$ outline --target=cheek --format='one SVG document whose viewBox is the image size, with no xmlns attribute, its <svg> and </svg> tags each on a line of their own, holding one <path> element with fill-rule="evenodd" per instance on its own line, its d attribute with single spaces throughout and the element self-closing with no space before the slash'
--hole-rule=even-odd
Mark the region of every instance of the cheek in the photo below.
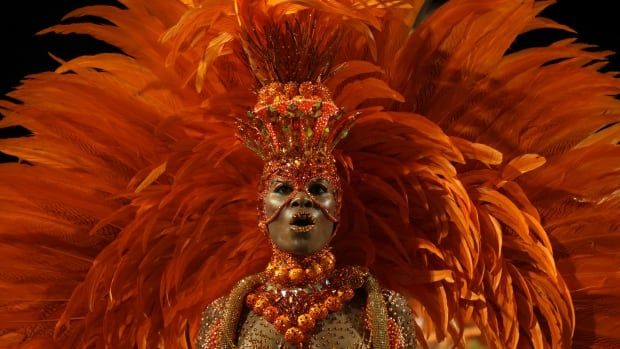
<svg viewBox="0 0 620 349">
<path fill-rule="evenodd" d="M 316 201 L 325 209 L 333 215 L 337 213 L 336 211 L 338 207 L 337 202 L 333 193 L 328 193 L 330 194 L 319 196 L 321 197 L 316 198 Z"/>
<path fill-rule="evenodd" d="M 274 193 L 268 193 L 264 198 L 263 203 L 263 207 L 266 217 L 270 217 L 283 205 L 284 205 L 287 199 L 285 196 Z"/>
</svg>

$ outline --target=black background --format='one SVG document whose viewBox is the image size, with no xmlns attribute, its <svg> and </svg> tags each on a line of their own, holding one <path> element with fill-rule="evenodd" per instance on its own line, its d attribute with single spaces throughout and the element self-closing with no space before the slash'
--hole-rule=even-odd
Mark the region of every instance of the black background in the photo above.
<svg viewBox="0 0 620 349">
<path fill-rule="evenodd" d="M 46 0 L 42 1 L 12 1 L 3 3 L 0 9 L 0 38 L 1 42 L 0 67 L 0 94 L 4 95 L 18 84 L 21 78 L 28 74 L 53 69 L 59 65 L 48 56 L 48 52 L 66 60 L 84 53 L 90 53 L 105 50 L 113 49 L 85 36 L 74 35 L 70 36 L 52 35 L 37 36 L 35 33 L 54 24 L 59 23 L 62 17 L 71 10 L 87 5 L 98 4 L 115 4 L 113 0 Z M 597 45 L 604 49 L 620 51 L 620 40 L 617 36 L 620 32 L 620 13 L 612 9 L 617 1 L 603 0 L 559 0 L 557 4 L 546 10 L 544 14 L 577 30 L 580 41 Z M 568 35 L 549 31 L 532 38 L 519 40 L 518 45 L 550 41 Z M 620 58 L 612 57 L 611 70 L 620 70 Z"/>
<path fill-rule="evenodd" d="M 12 1 L 3 3 L 0 9 L 0 38 L 1 42 L 0 67 L 0 95 L 4 95 L 19 84 L 20 79 L 28 74 L 55 69 L 58 65 L 47 53 L 51 53 L 65 60 L 84 54 L 113 50 L 115 49 L 88 37 L 79 35 L 64 36 L 60 35 L 35 35 L 38 31 L 60 22 L 62 17 L 71 10 L 87 5 L 98 4 L 116 4 L 111 0 L 44 0 L 42 1 Z M 620 30 L 620 14 L 612 9 L 617 1 L 603 0 L 559 0 L 558 3 L 547 9 L 543 14 L 577 30 L 579 41 L 594 44 L 603 49 L 620 52 L 620 39 L 616 36 Z M 538 31 L 537 33 L 520 38 L 515 44 L 515 48 L 531 45 L 547 44 L 555 40 L 573 35 L 554 31 Z M 613 56 L 607 70 L 620 71 L 620 57 Z M 17 135 L 19 131 L 14 130 L 0 130 L 0 137 Z M 9 159 L 0 153 L 0 162 Z"/>
<path fill-rule="evenodd" d="M 4 95 L 18 84 L 21 78 L 28 74 L 53 69 L 59 65 L 49 57 L 48 52 L 66 60 L 81 54 L 113 49 L 92 39 L 78 35 L 65 36 L 57 35 L 34 35 L 39 31 L 59 22 L 64 15 L 73 9 L 92 4 L 115 4 L 113 0 L 46 0 L 44 1 L 10 1 L 0 7 L 0 39 L 2 43 L 0 58 L 0 94 Z M 620 31 L 620 13 L 614 10 L 615 1 L 605 0 L 559 0 L 557 4 L 546 10 L 544 14 L 577 30 L 580 41 L 597 45 L 604 49 L 620 51 L 620 40 L 617 35 Z M 518 41 L 519 45 L 549 41 L 567 36 L 567 34 L 546 31 L 533 38 L 529 37 Z M 620 58 L 612 57 L 611 70 L 620 70 Z"/>
</svg>

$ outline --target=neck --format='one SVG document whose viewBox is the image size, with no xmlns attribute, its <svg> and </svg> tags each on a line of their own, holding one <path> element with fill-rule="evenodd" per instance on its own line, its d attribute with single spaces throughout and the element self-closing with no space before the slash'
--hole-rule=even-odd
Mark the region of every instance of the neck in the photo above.
<svg viewBox="0 0 620 349">
<path fill-rule="evenodd" d="M 303 286 L 322 281 L 329 276 L 334 269 L 335 265 L 335 258 L 328 247 L 325 248 L 313 254 L 302 256 L 289 253 L 280 250 L 274 247 L 271 260 L 267 267 L 266 272 L 269 283 L 279 286 Z"/>
</svg>

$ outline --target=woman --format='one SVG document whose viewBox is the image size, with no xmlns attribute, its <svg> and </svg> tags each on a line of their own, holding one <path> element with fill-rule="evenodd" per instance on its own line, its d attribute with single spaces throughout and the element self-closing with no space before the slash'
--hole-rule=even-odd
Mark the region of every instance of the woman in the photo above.
<svg viewBox="0 0 620 349">
<path fill-rule="evenodd" d="M 250 149 L 254 149 L 266 162 L 260 182 L 259 230 L 270 238 L 273 250 L 271 260 L 265 271 L 242 279 L 225 298 L 219 299 L 209 306 L 203 316 L 197 348 L 263 348 L 288 347 L 284 342 L 298 347 L 321 348 L 415 348 L 413 319 L 406 299 L 394 292 L 382 291 L 377 280 L 364 268 L 352 266 L 335 269 L 335 259 L 329 246 L 339 221 L 343 195 L 335 159 L 331 153 L 355 115 L 345 117 L 331 99 L 329 91 L 320 84 L 290 82 L 286 84 L 272 83 L 261 89 L 257 105 L 248 116 L 249 120 L 239 124 L 239 136 Z"/>
<path fill-rule="evenodd" d="M 618 227 L 615 216 L 620 204 L 616 161 L 618 157 L 618 78 L 598 72 L 606 53 L 592 52 L 571 41 L 505 54 L 518 35 L 536 28 L 564 28 L 537 16 L 550 2 L 513 0 L 451 0 L 413 30 L 422 1 L 229 1 L 124 0 L 125 8 L 93 7 L 76 11 L 71 16 L 100 16 L 112 24 L 71 23 L 54 27 L 49 31 L 88 33 L 119 47 L 124 53 L 84 56 L 62 64 L 56 73 L 37 74 L 10 95 L 20 103 L 3 102 L 3 126 L 19 124 L 34 132 L 32 137 L 2 141 L 0 150 L 28 163 L 4 165 L 0 174 L 2 264 L 0 344 L 27 347 L 109 347 L 114 348 L 209 347 L 405 347 L 448 339 L 464 347 L 466 328 L 475 328 L 489 348 L 614 347 L 620 341 L 613 325 L 618 306 Z"/>
</svg>

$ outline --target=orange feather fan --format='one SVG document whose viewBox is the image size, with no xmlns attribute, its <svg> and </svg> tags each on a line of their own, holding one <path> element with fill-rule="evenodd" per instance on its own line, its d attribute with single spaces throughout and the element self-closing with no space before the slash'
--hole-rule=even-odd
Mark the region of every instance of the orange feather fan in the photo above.
<svg viewBox="0 0 620 349">
<path fill-rule="evenodd" d="M 449 339 L 464 347 L 464 327 L 477 325 L 486 343 L 494 348 L 620 347 L 620 336 L 614 325 L 620 311 L 620 227 L 616 217 L 620 207 L 620 103 L 613 96 L 620 93 L 620 79 L 598 71 L 608 52 L 594 52 L 571 40 L 506 54 L 517 35 L 539 28 L 569 29 L 537 15 L 554 1 L 514 0 L 451 0 L 413 31 L 412 26 L 424 1 L 280 0 L 207 1 L 203 0 L 120 0 L 126 9 L 98 5 L 77 10 L 67 17 L 99 16 L 112 24 L 77 23 L 54 26 L 45 32 L 88 34 L 120 48 L 124 53 L 83 56 L 62 64 L 57 71 L 33 75 L 9 95 L 22 103 L 1 102 L 2 126 L 22 125 L 32 131 L 34 136 L 0 141 L 0 150 L 30 163 L 0 166 L 0 346 L 30 348 L 191 348 L 202 309 L 244 276 L 263 269 L 272 252 L 265 237 L 257 232 L 256 197 L 262 163 L 234 137 L 234 119 L 254 106 L 256 88 L 273 79 L 321 79 L 345 112 L 363 112 L 348 136 L 336 152 L 345 191 L 341 227 L 333 245 L 339 263 L 367 265 L 385 286 L 406 294 L 416 314 L 418 338 Z"/>
</svg>

